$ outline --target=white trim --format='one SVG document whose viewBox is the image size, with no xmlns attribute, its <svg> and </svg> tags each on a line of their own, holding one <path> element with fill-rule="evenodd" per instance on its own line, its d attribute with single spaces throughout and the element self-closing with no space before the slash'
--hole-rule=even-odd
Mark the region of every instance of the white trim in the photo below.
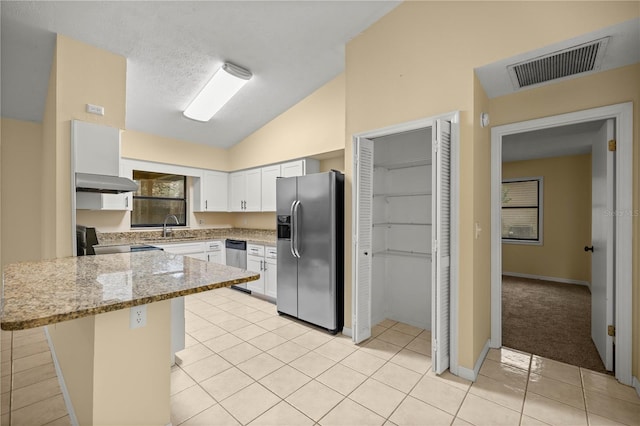
<svg viewBox="0 0 640 426">
<path fill-rule="evenodd" d="M 632 381 L 632 386 L 635 388 L 636 392 L 640 398 L 640 382 L 637 377 L 633 376 Z"/>
<path fill-rule="evenodd" d="M 473 370 L 465 367 L 459 366 L 458 371 L 459 372 L 458 376 L 471 381 L 475 382 L 484 361 L 486 357 L 491 346 L 490 343 L 490 339 L 488 339 L 485 344 L 477 360 Z"/>
<path fill-rule="evenodd" d="M 50 351 L 61 390 L 70 419 L 71 426 L 79 426 L 79 425 L 68 390 L 56 355 L 55 349 L 48 330 L 48 326 L 45 326 L 44 329 Z"/>
<path fill-rule="evenodd" d="M 449 368 L 451 373 L 459 376 L 458 345 L 458 329 L 459 287 L 458 283 L 459 275 L 459 243 L 450 244 L 450 323 Z M 450 234 L 451 241 L 455 242 L 459 242 L 459 202 L 460 186 L 459 182 L 460 160 L 459 154 L 460 150 L 459 114 L 457 111 L 451 121 L 451 147 L 450 158 L 451 164 L 450 189 L 451 193 L 450 202 L 450 221 L 451 225 Z"/>
<path fill-rule="evenodd" d="M 502 272 L 502 275 L 509 276 L 539 280 L 549 281 L 562 283 L 579 285 L 586 286 L 590 288 L 590 282 L 586 281 L 554 277 L 544 276 L 532 274 L 528 274 L 513 272 Z"/>
<path fill-rule="evenodd" d="M 509 135 L 542 129 L 613 118 L 616 122 L 617 157 L 616 178 L 616 211 L 633 211 L 633 106 L 632 102 L 623 103 L 494 127 L 491 132 L 491 222 L 492 226 L 491 245 L 492 254 L 491 267 L 491 346 L 495 348 L 501 347 L 502 337 L 501 277 L 502 273 L 502 256 L 500 214 L 500 186 L 502 179 L 502 137 Z M 632 258 L 633 252 L 632 237 L 632 215 L 617 216 L 615 237 L 616 253 L 615 274 L 617 278 L 615 306 L 616 330 L 615 377 L 622 383 L 628 385 L 632 384 Z"/>
<path fill-rule="evenodd" d="M 460 114 L 458 110 L 447 113 L 359 133 L 352 135 L 352 163 L 353 167 L 352 188 L 356 188 L 356 168 L 357 142 L 359 138 L 370 139 L 434 126 L 435 120 L 440 119 L 451 121 L 451 188 L 451 213 L 450 220 L 451 226 L 450 235 L 451 241 L 456 242 L 451 244 L 450 259 L 450 321 L 449 368 L 452 373 L 456 375 L 459 368 L 458 361 L 458 302 L 459 289 L 458 282 L 459 252 L 458 247 L 459 225 L 459 200 L 460 196 L 459 181 L 460 168 L 459 163 L 459 130 Z M 352 205 L 352 212 L 352 323 L 352 328 L 355 327 L 355 304 L 357 287 L 355 278 L 356 272 L 357 246 L 356 211 L 356 206 Z M 352 203 L 356 198 L 355 192 L 352 196 Z"/>
<path fill-rule="evenodd" d="M 348 337 L 352 337 L 353 335 L 352 330 L 351 328 L 343 327 L 342 334 Z"/>
</svg>

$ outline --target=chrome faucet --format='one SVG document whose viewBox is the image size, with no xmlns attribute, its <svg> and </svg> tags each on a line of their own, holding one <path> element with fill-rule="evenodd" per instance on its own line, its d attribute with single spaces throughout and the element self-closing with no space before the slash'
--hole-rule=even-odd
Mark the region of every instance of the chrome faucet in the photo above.
<svg viewBox="0 0 640 426">
<path fill-rule="evenodd" d="M 163 230 L 162 237 L 164 238 L 170 236 L 172 233 L 171 227 L 167 232 L 167 223 L 168 219 L 173 218 L 175 221 L 176 225 L 179 225 L 179 221 L 176 215 L 171 214 L 167 214 L 165 218 L 163 224 Z"/>
</svg>

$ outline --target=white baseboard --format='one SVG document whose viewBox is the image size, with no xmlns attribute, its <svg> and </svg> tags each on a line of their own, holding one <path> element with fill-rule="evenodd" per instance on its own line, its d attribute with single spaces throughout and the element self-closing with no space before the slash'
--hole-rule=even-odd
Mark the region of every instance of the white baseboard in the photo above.
<svg viewBox="0 0 640 426">
<path fill-rule="evenodd" d="M 635 388 L 636 392 L 640 398 L 640 382 L 637 377 L 633 376 L 632 379 L 632 386 Z"/>
<path fill-rule="evenodd" d="M 485 344 L 477 360 L 473 370 L 466 368 L 467 367 L 458 366 L 458 376 L 467 380 L 473 381 L 475 382 L 476 380 L 482 365 L 490 348 L 490 339 L 488 339 Z"/>
<path fill-rule="evenodd" d="M 55 349 L 48 330 L 48 326 L 45 326 L 44 329 L 50 350 L 52 358 L 57 375 L 59 383 L 68 413 L 70 418 L 70 422 L 72 426 L 79 426 L 67 387 L 56 355 Z"/>
<path fill-rule="evenodd" d="M 589 282 L 585 281 L 562 278 L 544 276 L 531 274 L 527 274 L 512 272 L 502 272 L 502 275 L 523 278 L 527 278 L 532 279 L 549 281 L 563 283 L 581 285 L 586 286 L 590 288 L 591 287 Z"/>
<path fill-rule="evenodd" d="M 352 333 L 352 329 L 350 328 L 343 327 L 342 334 L 349 337 L 353 337 Z"/>
</svg>

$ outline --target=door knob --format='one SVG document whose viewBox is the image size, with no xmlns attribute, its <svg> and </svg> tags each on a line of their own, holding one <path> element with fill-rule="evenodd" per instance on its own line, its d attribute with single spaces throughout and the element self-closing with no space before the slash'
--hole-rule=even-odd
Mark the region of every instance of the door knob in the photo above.
<svg viewBox="0 0 640 426">
<path fill-rule="evenodd" d="M 366 257 L 368 254 L 368 252 L 365 251 L 364 254 Z"/>
<path fill-rule="evenodd" d="M 585 246 L 584 249 L 585 252 L 589 251 L 593 252 L 594 251 L 594 247 L 593 246 L 587 247 L 589 246 Z"/>
</svg>

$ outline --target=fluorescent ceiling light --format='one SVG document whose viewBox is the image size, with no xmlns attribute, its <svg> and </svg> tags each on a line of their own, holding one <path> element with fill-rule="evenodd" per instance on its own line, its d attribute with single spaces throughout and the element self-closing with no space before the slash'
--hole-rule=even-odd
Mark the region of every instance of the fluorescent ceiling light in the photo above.
<svg viewBox="0 0 640 426">
<path fill-rule="evenodd" d="M 252 76 L 251 72 L 245 69 L 230 63 L 225 63 L 213 76 L 201 91 L 194 99 L 185 110 L 183 114 L 187 117 L 191 119 L 204 122 L 208 121 L 243 87 Z"/>
</svg>

